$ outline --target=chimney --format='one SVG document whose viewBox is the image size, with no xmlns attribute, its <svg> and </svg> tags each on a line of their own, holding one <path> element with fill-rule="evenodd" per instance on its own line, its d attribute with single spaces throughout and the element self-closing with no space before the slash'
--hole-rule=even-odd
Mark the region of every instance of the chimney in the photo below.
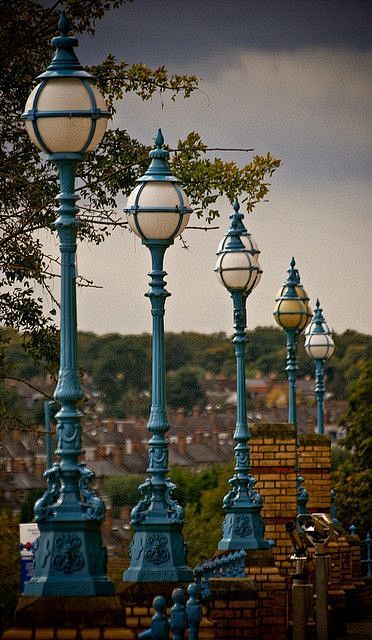
<svg viewBox="0 0 372 640">
<path fill-rule="evenodd" d="M 121 448 L 117 447 L 114 447 L 112 451 L 112 456 L 114 464 L 120 466 L 123 462 L 123 453 Z"/>
<path fill-rule="evenodd" d="M 194 405 L 192 409 L 192 416 L 195 418 L 200 417 L 200 413 L 201 413 L 199 405 Z"/>
<path fill-rule="evenodd" d="M 184 435 L 185 434 L 182 434 L 178 435 L 177 445 L 177 449 L 180 455 L 185 455 L 186 453 L 186 439 Z"/>
</svg>

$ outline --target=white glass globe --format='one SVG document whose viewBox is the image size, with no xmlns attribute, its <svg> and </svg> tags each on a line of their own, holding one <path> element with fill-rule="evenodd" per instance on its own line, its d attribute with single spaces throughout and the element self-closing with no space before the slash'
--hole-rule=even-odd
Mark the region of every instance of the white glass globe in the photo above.
<svg viewBox="0 0 372 640">
<path fill-rule="evenodd" d="M 186 194 L 177 183 L 177 189 L 172 181 L 149 181 L 140 184 L 132 191 L 127 200 L 126 210 L 128 223 L 132 231 L 142 239 L 165 240 L 172 239 L 182 233 L 188 224 L 190 213 L 183 213 L 176 211 L 182 207 L 190 208 L 190 204 Z M 138 207 L 138 213 L 135 212 Z"/>
<path fill-rule="evenodd" d="M 327 359 L 331 357 L 334 351 L 334 343 L 332 338 L 330 334 L 324 333 L 311 333 L 307 334 L 305 342 L 305 349 L 308 355 L 314 359 Z"/>
<path fill-rule="evenodd" d="M 64 116 L 38 117 L 35 122 L 46 149 L 53 153 L 65 152 L 76 153 L 81 152 L 84 148 L 90 135 L 92 119 L 89 114 L 85 116 Z M 51 78 L 46 81 L 37 99 L 36 112 L 75 111 L 91 110 L 93 106 L 88 90 L 80 78 L 65 78 Z M 100 142 L 105 132 L 107 125 L 107 117 L 104 116 L 96 119 L 95 131 L 93 137 L 85 151 L 92 151 Z M 95 98 L 98 110 L 107 111 L 107 105 L 102 95 L 95 86 L 88 81 Z M 32 121 L 25 120 L 26 128 L 32 141 L 39 149 L 43 150 L 35 134 Z M 25 110 L 26 115 L 34 106 L 35 96 L 40 87 L 40 83 L 31 93 L 26 103 Z"/>
</svg>

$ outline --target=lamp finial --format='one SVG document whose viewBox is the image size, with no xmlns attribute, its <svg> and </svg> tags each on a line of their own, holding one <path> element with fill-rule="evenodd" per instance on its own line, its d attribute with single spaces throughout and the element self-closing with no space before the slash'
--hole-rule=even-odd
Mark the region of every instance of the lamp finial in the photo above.
<svg viewBox="0 0 372 640">
<path fill-rule="evenodd" d="M 58 23 L 58 28 L 60 32 L 63 36 L 67 36 L 69 27 L 69 23 L 68 19 L 64 10 L 62 10 L 60 16 Z"/>
<path fill-rule="evenodd" d="M 155 144 L 158 149 L 161 149 L 164 144 L 164 136 L 163 136 L 161 128 L 159 128 L 155 139 Z"/>
</svg>

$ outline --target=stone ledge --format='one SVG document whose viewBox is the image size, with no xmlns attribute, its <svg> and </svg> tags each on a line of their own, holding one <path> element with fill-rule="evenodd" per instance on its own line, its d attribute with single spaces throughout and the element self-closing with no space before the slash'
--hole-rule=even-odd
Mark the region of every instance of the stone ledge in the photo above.
<svg viewBox="0 0 372 640">
<path fill-rule="evenodd" d="M 250 433 L 253 440 L 256 438 L 277 438 L 290 439 L 295 438 L 296 434 L 296 430 L 294 426 L 290 424 L 286 423 L 263 423 L 259 424 L 250 424 L 249 427 Z"/>
<path fill-rule="evenodd" d="M 125 615 L 120 600 L 117 596 L 59 597 L 44 597 L 21 597 L 18 602 L 15 613 L 15 623 L 17 627 L 54 627 L 100 627 L 104 626 L 111 627 L 122 627 L 125 623 Z"/>
</svg>

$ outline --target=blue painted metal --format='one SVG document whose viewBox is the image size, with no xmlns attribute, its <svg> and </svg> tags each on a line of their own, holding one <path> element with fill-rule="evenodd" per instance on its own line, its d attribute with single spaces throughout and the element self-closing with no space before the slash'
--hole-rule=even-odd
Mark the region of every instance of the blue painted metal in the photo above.
<svg viewBox="0 0 372 640">
<path fill-rule="evenodd" d="M 199 565 L 194 568 L 194 579 L 200 593 L 202 601 L 211 598 L 212 592 L 209 583 L 210 578 L 220 578 L 224 577 L 229 578 L 244 577 L 245 573 L 246 551 L 242 549 L 229 554 L 210 559 Z"/>
<path fill-rule="evenodd" d="M 297 336 L 295 330 L 291 329 L 285 329 L 286 336 L 287 356 L 286 370 L 289 384 L 288 409 L 288 421 L 289 423 L 297 426 L 296 395 L 297 373 L 298 368 L 297 363 Z"/>
<path fill-rule="evenodd" d="M 46 400 L 48 401 L 44 401 L 44 413 L 45 435 L 46 457 L 46 469 L 49 469 L 52 465 L 51 439 L 51 424 L 53 416 L 53 408 L 55 405 L 54 401 Z"/>
<path fill-rule="evenodd" d="M 324 396 L 325 392 L 324 377 L 324 361 L 333 354 L 334 344 L 331 336 L 331 332 L 325 322 L 322 309 L 320 306 L 319 298 L 316 302 L 315 314 L 306 334 L 305 349 L 311 356 L 311 347 L 312 339 L 318 335 L 327 336 L 327 340 L 329 345 L 327 354 L 325 358 L 315 358 L 315 392 L 317 400 L 317 432 L 320 434 L 324 434 Z"/>
<path fill-rule="evenodd" d="M 67 18 L 64 12 L 62 12 L 58 25 L 61 35 L 53 38 L 51 43 L 56 49 L 53 59 L 46 71 L 41 74 L 37 77 L 41 82 L 34 96 L 32 107 L 26 112 L 22 114 L 21 118 L 32 122 L 33 129 L 38 142 L 45 153 L 50 154 L 50 150 L 45 144 L 40 133 L 38 126 L 38 120 L 46 118 L 67 117 L 89 117 L 91 120 L 91 125 L 90 132 L 84 145 L 79 153 L 84 153 L 90 144 L 95 132 L 97 120 L 101 118 L 110 118 L 109 111 L 98 108 L 95 97 L 89 82 L 93 77 L 90 73 L 84 70 L 77 57 L 74 51 L 74 47 L 78 46 L 78 41 L 75 37 L 67 35 L 69 27 Z M 57 78 L 75 78 L 81 80 L 89 97 L 91 104 L 91 109 L 78 110 L 80 109 L 66 111 L 56 110 L 51 111 L 47 110 L 43 111 L 38 111 L 38 104 L 41 93 L 48 81 L 48 80 Z M 74 154 L 75 158 L 79 160 L 79 154 Z"/>
<path fill-rule="evenodd" d="M 60 462 L 55 462 L 45 473 L 48 489 L 35 504 L 34 513 L 40 532 L 40 536 L 34 546 L 34 576 L 25 586 L 24 596 L 105 596 L 114 594 L 114 585 L 106 575 L 107 552 L 102 542 L 101 525 L 105 511 L 104 502 L 89 489 L 89 485 L 95 474 L 78 461 L 81 454 L 81 413 L 77 405 L 84 395 L 80 385 L 77 357 L 76 278 L 75 264 L 76 258 L 76 242 L 79 223 L 76 204 L 75 181 L 77 163 L 83 158 L 82 154 L 49 154 L 48 159 L 58 167 L 61 190 L 57 198 L 59 202 L 58 216 L 53 226 L 57 230 L 60 242 L 61 262 L 60 368 L 54 398 L 61 407 L 56 415 L 57 446 L 56 453 L 60 458 Z M 77 40 L 66 36 L 67 22 L 63 16 L 60 23 L 63 35 L 52 40 L 58 51 L 50 68 L 54 65 L 54 72 L 42 74 L 44 78 L 59 75 L 74 77 L 88 77 L 73 62 L 76 58 L 72 50 Z"/>
<path fill-rule="evenodd" d="M 200 602 L 197 597 L 198 589 L 196 584 L 190 584 L 187 590 L 189 597 L 186 603 L 186 610 L 187 622 L 189 627 L 188 631 L 189 633 L 189 640 L 198 640 L 199 636 L 199 628 L 202 618 L 202 607 Z"/>
<path fill-rule="evenodd" d="M 169 638 L 170 624 L 166 615 L 166 599 L 162 596 L 156 596 L 153 601 L 153 608 L 155 609 L 155 613 L 151 621 L 151 628 L 138 634 L 138 640 L 146 640 L 151 638 L 153 640 L 168 640 Z"/>
<path fill-rule="evenodd" d="M 150 299 L 152 318 L 152 401 L 149 420 L 147 426 L 150 434 L 147 471 L 150 475 L 139 488 L 143 497 L 131 512 L 131 521 L 134 531 L 134 535 L 130 550 L 131 563 L 128 569 L 124 572 L 123 580 L 131 582 L 156 581 L 188 581 L 193 573 L 186 563 L 187 550 L 182 535 L 184 520 L 183 508 L 171 497 L 175 486 L 168 477 L 168 442 L 165 436 L 170 426 L 167 416 L 165 390 L 164 326 L 165 300 L 170 294 L 165 288 L 165 272 L 163 267 L 165 251 L 173 242 L 173 237 L 167 240 L 159 240 L 143 239 L 143 243 L 150 249 L 152 264 L 150 289 L 145 295 Z M 152 156 L 152 162 L 149 169 L 151 179 L 156 175 L 158 180 L 162 179 L 169 180 L 168 152 L 160 148 L 164 141 L 160 131 L 156 140 L 157 148 Z M 139 180 L 146 182 L 148 173 Z"/>
<path fill-rule="evenodd" d="M 335 493 L 334 489 L 330 489 L 330 514 L 332 521 L 336 527 L 341 526 L 341 524 L 337 517 L 336 513 L 335 500 Z"/>
<path fill-rule="evenodd" d="M 202 617 L 202 609 L 201 604 L 197 597 L 198 593 L 198 589 L 197 584 L 193 583 L 188 586 L 187 590 L 189 598 L 184 606 L 185 597 L 184 590 L 180 588 L 175 589 L 172 594 L 173 605 L 170 612 L 170 620 L 168 620 L 166 613 L 166 599 L 162 596 L 155 596 L 153 603 L 155 613 L 151 621 L 151 627 L 138 635 L 138 640 L 169 640 L 171 631 L 172 640 L 184 640 L 187 634 L 188 640 L 198 640 L 199 636 L 199 629 Z"/>
<path fill-rule="evenodd" d="M 186 611 L 184 603 L 184 591 L 180 588 L 176 588 L 172 593 L 173 606 L 172 606 L 170 614 L 170 627 L 173 634 L 173 640 L 184 640 L 186 628 Z"/>
<path fill-rule="evenodd" d="M 349 531 L 350 535 L 355 535 L 357 534 L 357 530 L 355 525 L 353 524 L 349 526 Z"/>
<path fill-rule="evenodd" d="M 245 354 L 245 346 L 247 341 L 246 330 L 247 323 L 246 316 L 246 301 L 255 284 L 258 274 L 262 273 L 258 265 L 254 263 L 248 269 L 252 274 L 252 279 L 248 281 L 248 288 L 243 289 L 229 289 L 233 303 L 234 325 L 235 333 L 232 342 L 235 348 L 236 365 L 237 415 L 236 427 L 233 438 L 236 444 L 234 449 L 235 461 L 235 474 L 229 481 L 231 488 L 228 494 L 224 497 L 223 506 L 226 513 L 222 528 L 223 536 L 218 545 L 219 550 L 248 549 L 264 549 L 270 547 L 270 542 L 264 539 L 264 523 L 260 515 L 264 500 L 254 488 L 256 481 L 249 472 L 250 466 L 250 452 L 248 444 L 250 436 L 247 418 L 246 397 Z M 243 214 L 239 212 L 239 203 L 235 198 L 233 214 L 230 216 L 231 224 L 217 256 L 228 252 L 240 252 L 249 253 L 253 256 L 260 252 L 256 249 L 248 250 L 242 239 L 249 236 L 246 228 L 243 223 Z M 220 276 L 225 285 L 222 266 Z"/>
<path fill-rule="evenodd" d="M 303 486 L 303 478 L 299 472 L 298 457 L 299 440 L 298 436 L 296 402 L 297 364 L 297 360 L 298 336 L 305 328 L 312 316 L 311 310 L 308 304 L 309 299 L 300 281 L 299 271 L 295 267 L 295 259 L 292 257 L 285 281 L 281 290 L 281 294 L 276 299 L 277 305 L 274 316 L 279 325 L 285 330 L 287 351 L 286 366 L 289 387 L 288 410 L 288 422 L 296 427 L 296 463 L 295 468 L 297 472 L 297 515 L 302 515 L 307 513 L 308 492 Z M 296 310 L 293 311 L 293 316 L 298 316 L 298 322 L 292 327 L 288 327 L 288 318 L 291 315 L 288 312 L 281 314 L 281 305 L 288 301 L 292 301 L 296 302 Z"/>
<path fill-rule="evenodd" d="M 365 539 L 362 543 L 363 546 L 365 546 L 366 552 L 366 558 L 362 558 L 361 561 L 362 567 L 366 566 L 366 577 L 371 578 L 372 576 L 372 539 L 369 532 L 368 532 Z"/>
<path fill-rule="evenodd" d="M 315 362 L 315 392 L 317 400 L 317 432 L 324 435 L 324 396 L 325 392 L 324 379 L 324 360 L 316 359 Z"/>
</svg>

